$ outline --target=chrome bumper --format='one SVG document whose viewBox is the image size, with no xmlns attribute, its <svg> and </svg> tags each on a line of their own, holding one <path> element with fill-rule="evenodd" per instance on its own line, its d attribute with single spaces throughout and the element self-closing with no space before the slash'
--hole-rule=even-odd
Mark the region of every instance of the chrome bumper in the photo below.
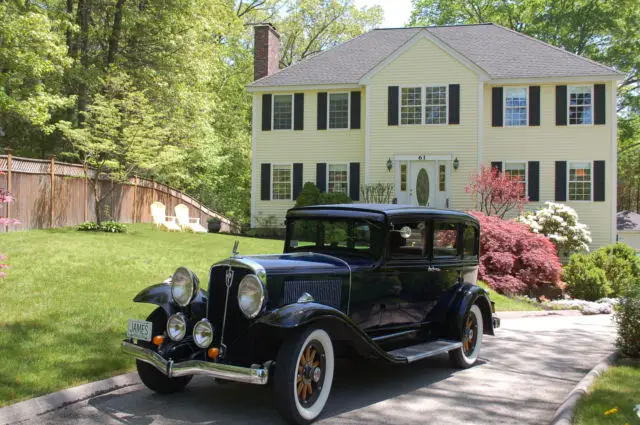
<svg viewBox="0 0 640 425">
<path fill-rule="evenodd" d="M 246 383 L 263 385 L 267 383 L 268 379 L 268 369 L 260 368 L 255 369 L 199 360 L 189 360 L 177 363 L 172 360 L 166 360 L 156 352 L 146 348 L 134 344 L 127 340 L 122 341 L 122 351 L 133 356 L 139 360 L 150 364 L 170 378 L 178 377 L 188 375 L 206 375 L 226 380 Z"/>
</svg>

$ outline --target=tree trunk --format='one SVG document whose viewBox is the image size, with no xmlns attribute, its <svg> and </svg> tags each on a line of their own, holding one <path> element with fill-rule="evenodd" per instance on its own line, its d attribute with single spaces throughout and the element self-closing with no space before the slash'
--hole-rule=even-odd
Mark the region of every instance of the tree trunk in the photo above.
<svg viewBox="0 0 640 425">
<path fill-rule="evenodd" d="M 123 7 L 126 0 L 117 0 L 115 7 L 115 13 L 113 22 L 112 29 L 109 39 L 108 48 L 105 65 L 107 67 L 114 62 L 118 49 L 119 42 L 121 33 L 122 17 L 123 13 Z"/>
<path fill-rule="evenodd" d="M 66 41 L 68 49 L 68 53 L 70 57 L 75 57 L 76 53 L 75 43 L 73 41 L 73 35 L 71 29 L 66 30 Z M 66 11 L 70 19 L 73 13 L 73 8 L 74 0 L 66 0 Z"/>
<path fill-rule="evenodd" d="M 88 50 L 89 46 L 89 27 L 91 12 L 91 0 L 78 0 L 77 22 L 80 28 L 80 62 L 85 71 L 89 69 L 89 54 Z M 81 78 L 78 89 L 78 121 L 81 125 L 84 122 L 85 118 L 82 112 L 86 111 L 89 100 L 88 88 L 85 82 Z"/>
</svg>

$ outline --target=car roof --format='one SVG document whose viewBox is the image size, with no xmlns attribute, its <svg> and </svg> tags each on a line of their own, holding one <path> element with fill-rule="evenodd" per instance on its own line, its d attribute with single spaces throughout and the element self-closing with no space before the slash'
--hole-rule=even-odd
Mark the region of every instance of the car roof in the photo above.
<svg viewBox="0 0 640 425">
<path fill-rule="evenodd" d="M 373 218 L 377 215 L 381 218 L 385 216 L 390 218 L 398 216 L 418 216 L 438 218 L 455 218 L 459 220 L 471 221 L 477 224 L 478 220 L 470 214 L 460 211 L 448 209 L 437 209 L 433 208 L 398 204 L 363 204 L 355 203 L 353 204 L 343 204 L 317 205 L 293 208 L 288 211 L 287 216 L 312 216 L 316 213 L 325 216 L 330 216 L 333 211 L 339 216 L 347 215 L 351 217 L 357 217 L 361 215 L 369 218 Z"/>
</svg>

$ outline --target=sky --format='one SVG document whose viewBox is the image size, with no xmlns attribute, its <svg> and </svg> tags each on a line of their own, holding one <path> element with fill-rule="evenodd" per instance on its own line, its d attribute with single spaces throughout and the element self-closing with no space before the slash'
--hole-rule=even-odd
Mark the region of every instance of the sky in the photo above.
<svg viewBox="0 0 640 425">
<path fill-rule="evenodd" d="M 355 0 L 355 4 L 359 7 L 364 6 L 369 6 L 380 5 L 384 10 L 384 20 L 382 26 L 383 28 L 402 27 L 409 21 L 411 9 L 411 0 Z"/>
</svg>

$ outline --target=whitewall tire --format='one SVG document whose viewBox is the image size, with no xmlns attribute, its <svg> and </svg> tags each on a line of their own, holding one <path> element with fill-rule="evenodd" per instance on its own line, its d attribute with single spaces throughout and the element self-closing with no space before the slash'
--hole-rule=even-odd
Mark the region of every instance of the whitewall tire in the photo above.
<svg viewBox="0 0 640 425">
<path fill-rule="evenodd" d="M 463 345 L 458 349 L 449 352 L 450 360 L 458 367 L 464 369 L 471 367 L 476 363 L 482 346 L 483 328 L 483 324 L 482 313 L 478 305 L 474 304 L 467 313 L 463 321 L 463 326 L 461 330 L 461 340 Z"/>
<path fill-rule="evenodd" d="M 292 336 L 281 346 L 276 361 L 274 378 L 277 406 L 280 413 L 289 423 L 302 425 L 311 423 L 320 416 L 328 400 L 334 375 L 335 361 L 332 341 L 328 333 L 323 329 L 311 326 L 301 333 Z"/>
</svg>

